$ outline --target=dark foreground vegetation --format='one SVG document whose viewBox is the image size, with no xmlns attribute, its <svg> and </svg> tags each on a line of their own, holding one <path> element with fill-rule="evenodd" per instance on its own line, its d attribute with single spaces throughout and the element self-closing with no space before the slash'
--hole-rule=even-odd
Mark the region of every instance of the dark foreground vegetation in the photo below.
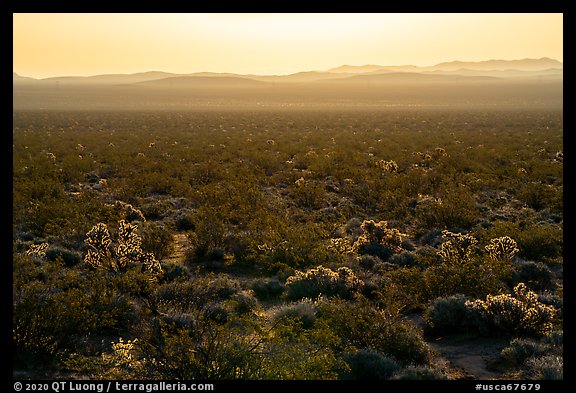
<svg viewBox="0 0 576 393">
<path fill-rule="evenodd" d="M 220 379 L 453 379 L 455 374 L 435 360 L 439 355 L 427 342 L 450 335 L 503 338 L 508 343 L 492 367 L 505 379 L 562 379 L 563 317 L 563 127 L 561 110 L 413 110 L 251 111 L 247 109 L 223 111 L 151 112 L 13 112 L 13 374 L 33 378 Z"/>
</svg>

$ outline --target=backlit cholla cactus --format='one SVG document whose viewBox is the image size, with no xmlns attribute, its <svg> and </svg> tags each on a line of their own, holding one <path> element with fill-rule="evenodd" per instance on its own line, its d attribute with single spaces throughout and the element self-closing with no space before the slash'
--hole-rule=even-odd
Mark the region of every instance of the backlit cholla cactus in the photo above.
<svg viewBox="0 0 576 393">
<path fill-rule="evenodd" d="M 112 204 L 105 205 L 114 211 L 115 211 L 123 215 L 126 220 L 130 221 L 146 221 L 142 211 L 136 208 L 132 205 L 119 200 Z"/>
<path fill-rule="evenodd" d="M 48 246 L 48 243 L 43 243 L 36 245 L 32 244 L 26 252 L 26 256 L 27 255 L 33 256 L 38 258 L 42 258 L 42 259 L 46 257 L 46 252 L 45 252 Z"/>
<path fill-rule="evenodd" d="M 442 156 L 446 155 L 445 149 L 440 147 L 436 147 L 434 150 L 434 154 L 435 158 L 438 158 Z"/>
<path fill-rule="evenodd" d="M 120 337 L 118 342 L 112 342 L 112 353 L 102 353 L 102 360 L 107 367 L 102 376 L 111 379 L 127 379 L 142 375 L 144 363 L 136 358 L 135 354 L 136 350 L 135 344 L 139 341 L 137 339 L 125 341 Z"/>
<path fill-rule="evenodd" d="M 358 278 L 350 268 L 346 267 L 341 267 L 334 271 L 321 265 L 303 272 L 297 270 L 294 275 L 287 278 L 286 283 L 288 290 L 288 296 L 292 298 L 300 298 L 305 297 L 314 298 L 320 295 L 324 295 L 329 297 L 337 295 L 346 298 L 352 297 L 360 291 L 364 285 L 364 282 Z"/>
<path fill-rule="evenodd" d="M 488 295 L 485 300 L 466 301 L 466 306 L 476 310 L 491 323 L 509 333 L 516 335 L 529 334 L 543 335 L 549 333 L 552 329 L 552 319 L 557 311 L 554 307 L 539 302 L 537 294 L 529 290 L 524 283 L 519 283 L 514 289 L 514 296 L 507 294 L 492 296 L 494 295 Z"/>
<path fill-rule="evenodd" d="M 511 261 L 514 256 L 519 252 L 516 241 L 511 238 L 507 236 L 496 238 L 491 240 L 489 245 L 485 246 L 485 250 L 489 253 L 490 258 L 496 261 L 503 261 L 507 262 Z"/>
<path fill-rule="evenodd" d="M 353 246 L 348 239 L 344 238 L 332 238 L 331 240 L 330 238 L 330 243 L 327 248 L 336 252 L 336 253 L 345 255 L 354 253 L 354 248 Z"/>
<path fill-rule="evenodd" d="M 376 165 L 385 172 L 390 173 L 395 173 L 398 171 L 398 167 L 397 163 L 393 160 L 388 161 L 384 160 L 378 160 L 377 162 L 376 160 Z"/>
<path fill-rule="evenodd" d="M 85 242 L 91 247 L 88 251 L 84 258 L 85 262 L 96 268 L 103 268 L 117 271 L 117 265 L 113 260 L 111 251 L 109 247 L 112 242 L 106 223 L 97 223 L 86 235 Z"/>
<path fill-rule="evenodd" d="M 462 263 L 469 260 L 472 256 L 474 251 L 474 247 L 477 243 L 477 241 L 473 236 L 450 232 L 445 229 L 442 233 L 442 237 L 447 240 L 441 246 L 438 254 L 444 262 L 455 264 Z"/>
<path fill-rule="evenodd" d="M 555 154 L 554 159 L 552 160 L 562 163 L 563 161 L 563 151 L 557 151 Z"/>
<path fill-rule="evenodd" d="M 402 250 L 402 237 L 407 235 L 401 233 L 397 228 L 388 228 L 388 224 L 387 221 L 381 221 L 377 223 L 373 220 L 365 220 L 361 225 L 361 227 L 363 234 L 359 236 L 353 246 L 354 250 L 359 250 L 362 246 L 370 244 L 380 244 L 385 246 L 391 250 L 396 252 Z"/>
<path fill-rule="evenodd" d="M 121 220 L 119 223 L 119 228 L 117 236 L 118 245 L 116 248 L 116 255 L 118 260 L 118 264 L 121 269 L 124 269 L 130 261 L 134 261 L 138 260 L 141 253 L 142 253 L 141 246 L 142 242 L 140 236 L 138 236 L 136 226 Z"/>
<path fill-rule="evenodd" d="M 117 343 L 112 342 L 112 348 L 114 352 L 114 359 L 117 366 L 128 366 L 130 365 L 135 361 L 133 353 L 135 349 L 135 345 L 138 340 L 137 339 L 125 341 L 124 343 L 123 338 L 120 337 Z"/>
<path fill-rule="evenodd" d="M 108 228 L 105 223 L 97 223 L 87 234 L 86 242 L 91 248 L 84 257 L 84 261 L 95 268 L 120 272 L 125 271 L 131 263 L 140 264 L 143 271 L 151 273 L 154 277 L 162 272 L 161 266 L 152 253 L 145 252 L 141 249 L 142 239 L 137 233 L 137 227 L 123 220 L 119 221 L 119 229 L 117 235 L 117 245 L 113 244 Z"/>
<path fill-rule="evenodd" d="M 304 187 L 302 186 L 306 185 L 306 180 L 302 177 L 301 177 L 295 181 L 295 185 L 298 187 Z"/>
</svg>

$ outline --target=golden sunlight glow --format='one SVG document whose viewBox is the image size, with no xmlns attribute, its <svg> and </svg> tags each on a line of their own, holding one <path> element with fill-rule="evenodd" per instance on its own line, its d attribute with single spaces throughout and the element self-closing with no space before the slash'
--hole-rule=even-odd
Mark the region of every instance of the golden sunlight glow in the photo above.
<svg viewBox="0 0 576 393">
<path fill-rule="evenodd" d="M 345 64 L 360 65 L 368 64 L 391 65 L 411 64 L 424 66 L 452 60 L 475 61 L 494 59 L 515 59 L 548 57 L 563 61 L 563 14 L 553 14 L 415 14 L 346 14 L 334 13 L 312 14 L 117 14 L 13 14 L 13 71 L 22 75 L 42 78 L 59 75 L 89 75 L 109 73 L 134 73 L 154 70 L 181 73 L 204 71 L 263 74 L 287 74 L 301 71 L 324 70 Z"/>
</svg>

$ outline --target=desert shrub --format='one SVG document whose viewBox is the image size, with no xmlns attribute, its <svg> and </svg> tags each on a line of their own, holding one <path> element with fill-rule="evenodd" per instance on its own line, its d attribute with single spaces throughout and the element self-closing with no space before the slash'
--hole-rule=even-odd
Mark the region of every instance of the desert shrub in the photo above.
<svg viewBox="0 0 576 393">
<path fill-rule="evenodd" d="M 429 301 L 436 297 L 430 298 L 428 284 L 425 276 L 420 268 L 416 267 L 400 267 L 391 264 L 387 268 L 384 266 L 377 266 L 374 270 L 377 276 L 376 283 L 377 287 L 373 296 L 380 306 L 392 306 L 402 308 L 407 312 L 420 312 L 425 309 Z M 368 283 L 375 281 L 371 280 L 365 279 Z"/>
<path fill-rule="evenodd" d="M 422 227 L 427 229 L 440 228 L 450 229 L 459 228 L 469 228 L 476 224 L 480 217 L 480 213 L 473 195 L 469 190 L 459 188 L 445 190 L 443 194 L 438 198 L 432 198 L 416 206 L 416 216 Z"/>
<path fill-rule="evenodd" d="M 520 282 L 525 283 L 530 288 L 534 290 L 538 290 L 551 289 L 553 286 L 553 273 L 547 265 L 541 262 L 527 261 L 518 261 L 513 272 L 511 279 L 514 285 Z"/>
<path fill-rule="evenodd" d="M 239 283 L 225 275 L 218 275 L 210 274 L 203 277 L 196 277 L 187 281 L 175 281 L 166 283 L 159 286 L 156 290 L 153 296 L 153 300 L 161 306 L 179 310 L 186 310 L 190 308 L 201 308 L 210 304 L 210 303 L 229 299 L 241 289 Z"/>
<path fill-rule="evenodd" d="M 422 336 L 421 331 L 410 322 L 383 310 L 375 308 L 365 300 L 359 300 L 354 302 L 332 299 L 333 300 L 319 302 L 317 306 L 319 319 L 327 321 L 328 325 L 340 339 L 340 348 L 344 353 L 354 349 L 371 348 L 381 353 L 392 356 L 403 365 L 410 364 L 427 364 L 430 359 L 430 351 Z"/>
<path fill-rule="evenodd" d="M 239 314 L 246 314 L 252 312 L 258 305 L 258 301 L 251 291 L 244 290 L 236 293 L 231 296 L 231 300 L 233 308 L 233 310 Z"/>
<path fill-rule="evenodd" d="M 442 238 L 443 230 L 441 229 L 435 228 L 423 234 L 419 239 L 419 240 L 422 244 L 429 245 L 435 247 L 436 247 L 442 243 Z"/>
<path fill-rule="evenodd" d="M 553 188 L 540 182 L 531 182 L 521 185 L 517 193 L 518 198 L 534 210 L 539 211 L 546 207 L 553 208 L 557 211 L 559 206 L 561 211 L 561 203 L 558 203 L 558 198 L 557 194 Z"/>
<path fill-rule="evenodd" d="M 471 318 L 470 311 L 466 304 L 469 298 L 461 294 L 457 294 L 449 297 L 435 299 L 429 307 L 425 311 L 423 316 L 426 322 L 426 327 L 425 331 L 430 334 L 439 335 L 464 332 L 470 329 Z"/>
<path fill-rule="evenodd" d="M 288 290 L 288 296 L 290 299 L 311 298 L 315 298 L 320 295 L 331 296 L 339 296 L 343 298 L 351 298 L 355 296 L 365 283 L 357 278 L 350 268 L 346 267 L 341 267 L 334 271 L 321 265 L 316 268 L 311 269 L 304 272 L 300 271 L 296 271 L 295 275 L 288 277 L 286 281 L 286 286 Z"/>
<path fill-rule="evenodd" d="M 277 310 L 275 311 L 274 315 L 275 321 L 284 318 L 288 318 L 293 319 L 301 323 L 302 327 L 306 329 L 312 328 L 317 319 L 317 310 L 314 303 L 308 299 L 304 299 L 294 303 L 290 303 L 282 306 Z"/>
<path fill-rule="evenodd" d="M 214 249 L 223 248 L 225 243 L 226 229 L 226 223 L 224 222 L 223 213 L 211 208 L 207 208 L 199 211 L 195 217 L 194 232 L 189 232 L 189 238 L 193 247 L 194 255 L 197 259 L 201 259 Z"/>
<path fill-rule="evenodd" d="M 537 294 L 531 291 L 521 282 L 514 289 L 514 295 L 505 294 L 503 295 L 488 295 L 485 300 L 480 300 L 470 301 L 465 303 L 470 307 L 480 312 L 490 325 L 491 325 L 498 331 L 515 336 L 530 335 L 542 335 L 550 332 L 553 326 L 552 319 L 556 312 L 555 308 L 539 302 Z"/>
<path fill-rule="evenodd" d="M 560 256 L 562 253 L 562 243 L 563 241 L 562 230 L 554 227 L 535 225 L 530 225 L 524 228 L 516 237 L 520 250 L 519 255 L 528 260 L 540 261 L 545 258 L 552 258 Z"/>
<path fill-rule="evenodd" d="M 386 380 L 391 378 L 401 367 L 397 361 L 391 357 L 378 352 L 373 349 L 360 349 L 357 352 L 345 354 L 343 358 L 349 367 L 349 371 L 343 375 L 343 379 L 366 380 Z"/>
<path fill-rule="evenodd" d="M 376 257 L 383 261 L 387 261 L 393 255 L 393 251 L 389 248 L 384 245 L 376 243 L 368 243 L 363 245 L 358 248 L 358 252 L 362 255 L 368 255 Z"/>
<path fill-rule="evenodd" d="M 523 374 L 530 380 L 563 380 L 563 357 L 556 355 L 549 355 L 540 357 L 528 359 L 526 362 L 526 369 Z"/>
<path fill-rule="evenodd" d="M 181 263 L 173 262 L 166 262 L 162 264 L 164 273 L 161 277 L 161 282 L 170 282 L 178 280 L 186 280 L 190 278 L 191 274 L 188 268 Z"/>
<path fill-rule="evenodd" d="M 49 261 L 55 261 L 60 258 L 64 264 L 69 267 L 75 266 L 82 262 L 82 257 L 81 253 L 67 249 L 62 247 L 54 246 L 50 246 L 46 251 L 46 259 Z"/>
<path fill-rule="evenodd" d="M 279 297 L 281 295 L 286 291 L 286 286 L 282 283 L 276 278 L 259 278 L 254 281 L 251 286 L 252 290 L 254 291 L 257 298 L 261 300 L 267 300 Z"/>
<path fill-rule="evenodd" d="M 345 368 L 345 364 L 334 348 L 337 344 L 339 339 L 325 322 L 312 316 L 313 309 L 308 306 L 296 306 L 293 310 L 290 305 L 279 307 L 279 315 L 286 311 L 288 315 L 275 319 L 270 337 L 265 343 L 267 354 L 263 364 L 263 368 L 265 379 L 315 380 L 334 379 L 338 378 L 338 370 Z M 308 303 L 314 305 L 313 301 L 304 301 L 296 304 Z"/>
<path fill-rule="evenodd" d="M 174 206 L 170 202 L 169 200 L 152 199 L 152 200 L 146 203 L 146 202 L 141 205 L 141 210 L 144 216 L 149 220 L 155 221 L 160 220 L 166 217 L 174 210 Z"/>
<path fill-rule="evenodd" d="M 389 260 L 390 263 L 395 264 L 399 266 L 406 267 L 411 267 L 416 265 L 417 264 L 417 260 L 416 256 L 413 252 L 409 251 L 402 251 L 402 252 L 392 255 Z"/>
<path fill-rule="evenodd" d="M 130 300 L 118 290 L 116 282 L 106 274 L 96 272 L 79 280 L 75 275 L 67 279 L 71 282 L 60 282 L 61 288 L 55 290 L 39 282 L 30 283 L 17 292 L 13 302 L 13 342 L 16 348 L 16 360 L 26 363 L 35 362 L 41 363 L 64 350 L 78 350 L 77 344 L 81 338 L 96 334 L 116 334 L 129 328 L 138 318 Z"/>
<path fill-rule="evenodd" d="M 174 219 L 174 224 L 175 228 L 179 231 L 187 231 L 194 230 L 195 226 L 194 218 L 192 213 L 184 211 L 185 212 L 180 212 Z"/>
<path fill-rule="evenodd" d="M 363 255 L 362 255 L 358 258 L 358 262 L 360 266 L 366 269 L 371 269 L 375 267 L 378 263 L 382 263 L 382 260 L 376 256 L 367 254 Z"/>
<path fill-rule="evenodd" d="M 191 328 L 179 328 L 161 323 L 154 337 L 140 341 L 139 348 L 143 354 L 143 363 L 148 375 L 155 379 L 210 380 L 258 379 L 261 374 L 262 355 L 259 343 L 263 338 L 258 329 L 251 323 L 243 319 L 217 320 L 215 315 L 200 314 L 195 317 Z"/>
<path fill-rule="evenodd" d="M 462 294 L 467 296 L 473 298 L 504 290 L 506 287 L 500 275 L 494 273 L 489 264 L 481 259 L 471 259 L 460 265 L 441 264 L 432 266 L 424 270 L 420 289 L 423 293 L 424 299 L 431 301 L 439 297 L 447 297 L 458 294 Z"/>
<path fill-rule="evenodd" d="M 221 247 L 215 247 L 217 248 L 213 248 L 206 252 L 205 257 L 206 260 L 211 261 L 221 261 L 224 259 L 225 255 L 225 250 Z"/>
<path fill-rule="evenodd" d="M 501 357 L 512 364 L 520 367 L 529 358 L 542 356 L 550 352 L 551 346 L 543 342 L 525 338 L 513 338 L 505 349 L 501 350 Z"/>
<path fill-rule="evenodd" d="M 428 366 L 417 366 L 409 365 L 396 372 L 390 379 L 395 380 L 444 380 L 449 379 L 443 372 L 436 368 L 432 368 Z"/>
<path fill-rule="evenodd" d="M 546 290 L 546 291 L 539 293 L 539 301 L 544 304 L 552 307 L 556 309 L 556 311 L 554 319 L 557 321 L 562 321 L 563 317 L 564 305 L 564 300 L 562 291 L 553 292 Z"/>
<path fill-rule="evenodd" d="M 203 316 L 208 320 L 222 324 L 228 322 L 231 317 L 232 312 L 226 305 L 221 302 L 212 302 L 203 306 Z"/>
<path fill-rule="evenodd" d="M 319 209 L 325 205 L 326 193 L 324 186 L 314 181 L 306 180 L 303 178 L 299 178 L 294 184 L 291 191 L 292 198 L 294 199 L 298 206 L 308 209 Z"/>
<path fill-rule="evenodd" d="M 326 225 L 314 222 L 298 223 L 286 222 L 270 216 L 270 222 L 266 223 L 270 229 L 262 231 L 262 223 L 256 220 L 254 232 L 260 234 L 249 239 L 249 255 L 243 257 L 253 261 L 256 267 L 263 268 L 268 272 L 273 274 L 290 269 L 302 269 L 313 266 L 326 264 L 342 258 L 328 249 L 325 244 L 327 233 Z"/>
<path fill-rule="evenodd" d="M 547 344 L 552 346 L 561 348 L 563 345 L 563 330 L 554 330 L 549 334 L 540 339 L 542 340 L 541 341 Z"/>
<path fill-rule="evenodd" d="M 164 226 L 160 226 L 151 222 L 147 222 L 143 227 L 141 231 L 142 244 L 141 245 L 143 251 L 152 253 L 159 261 L 170 255 L 174 247 L 174 242 L 172 232 Z"/>
</svg>

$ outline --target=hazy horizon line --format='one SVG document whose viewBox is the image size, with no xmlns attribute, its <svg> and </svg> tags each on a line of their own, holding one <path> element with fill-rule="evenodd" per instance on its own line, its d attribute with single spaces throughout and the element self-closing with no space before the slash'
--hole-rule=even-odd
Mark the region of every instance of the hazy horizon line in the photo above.
<svg viewBox="0 0 576 393">
<path fill-rule="evenodd" d="M 350 63 L 338 65 L 327 69 L 308 69 L 285 73 L 265 73 L 245 72 L 223 71 L 212 71 L 208 70 L 181 72 L 158 70 L 151 70 L 128 72 L 113 72 L 77 74 L 53 74 L 50 76 L 45 76 L 41 77 L 28 74 L 23 74 L 13 69 L 13 73 L 21 77 L 26 77 L 40 80 L 53 78 L 74 77 L 89 77 L 109 75 L 129 75 L 151 73 L 157 72 L 162 73 L 180 75 L 187 75 L 201 73 L 228 74 L 233 74 L 243 76 L 287 76 L 300 73 L 313 72 L 326 72 L 343 67 L 368 67 L 372 66 L 381 67 L 411 67 L 426 68 L 438 66 L 438 65 L 458 62 L 465 63 L 477 63 L 503 61 L 509 62 L 512 61 L 538 60 L 551 60 L 559 62 L 563 64 L 563 59 L 552 58 L 547 56 L 541 57 L 511 58 L 510 59 L 496 58 L 481 60 L 461 60 L 457 59 L 439 62 L 431 65 L 405 64 L 378 64 L 374 63 L 364 64 L 354 64 Z"/>
</svg>

